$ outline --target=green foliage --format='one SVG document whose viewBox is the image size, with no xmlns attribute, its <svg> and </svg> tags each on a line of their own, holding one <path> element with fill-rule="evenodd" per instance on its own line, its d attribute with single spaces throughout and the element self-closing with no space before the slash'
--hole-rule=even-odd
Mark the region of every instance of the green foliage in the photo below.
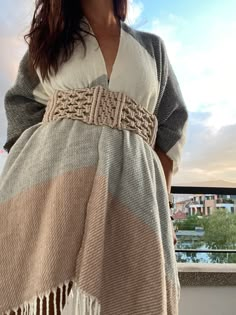
<svg viewBox="0 0 236 315">
<path fill-rule="evenodd" d="M 204 224 L 205 234 L 204 238 L 209 248 L 214 249 L 236 249 L 236 215 L 231 214 L 226 211 L 228 210 L 220 209 L 219 210 L 215 210 L 213 214 L 206 219 L 208 220 L 204 220 Z"/>
<path fill-rule="evenodd" d="M 236 215 L 228 213 L 226 209 L 220 209 L 215 211 L 212 215 L 208 217 L 208 219 L 205 223 L 205 234 L 204 239 L 206 244 L 209 249 L 236 249 Z M 218 263 L 236 263 L 236 254 L 213 253 L 209 255 L 211 262 Z"/>
<path fill-rule="evenodd" d="M 205 217 L 199 219 L 197 215 L 188 217 L 187 219 L 181 222 L 177 222 L 176 224 L 179 230 L 194 230 L 196 226 L 203 227 L 205 232 L 204 236 L 192 242 L 191 246 L 186 245 L 186 240 L 183 238 L 179 239 L 178 248 L 200 248 L 204 244 L 209 249 L 236 249 L 236 214 L 231 214 L 225 209 L 220 209 L 214 211 L 212 215 Z M 236 254 L 232 253 L 212 253 L 208 254 L 210 262 L 215 263 L 236 263 Z M 199 260 L 196 253 L 178 253 L 177 257 L 178 261 L 194 262 L 198 262 Z"/>
<path fill-rule="evenodd" d="M 174 224 L 177 226 L 178 230 L 195 230 L 195 227 L 203 227 L 203 220 L 201 217 L 200 219 L 198 215 L 191 215 L 193 216 L 189 216 L 184 220 L 179 221 Z"/>
</svg>

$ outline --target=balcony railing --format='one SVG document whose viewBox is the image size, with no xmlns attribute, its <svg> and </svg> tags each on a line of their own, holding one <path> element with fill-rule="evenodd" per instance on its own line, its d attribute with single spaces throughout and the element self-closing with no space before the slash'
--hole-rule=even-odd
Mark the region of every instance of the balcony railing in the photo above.
<svg viewBox="0 0 236 315">
<path fill-rule="evenodd" d="M 236 196 L 236 188 L 231 187 L 233 188 L 215 187 L 203 187 L 181 186 L 172 186 L 171 192 L 174 194 L 206 194 L 225 195 L 232 195 Z"/>
<path fill-rule="evenodd" d="M 192 253 L 226 253 L 226 254 L 228 253 L 232 254 L 230 253 L 236 254 L 236 249 L 234 250 L 230 250 L 226 249 L 228 250 L 220 249 L 205 249 L 207 250 L 201 249 L 176 249 L 175 252 L 179 252 Z"/>
</svg>

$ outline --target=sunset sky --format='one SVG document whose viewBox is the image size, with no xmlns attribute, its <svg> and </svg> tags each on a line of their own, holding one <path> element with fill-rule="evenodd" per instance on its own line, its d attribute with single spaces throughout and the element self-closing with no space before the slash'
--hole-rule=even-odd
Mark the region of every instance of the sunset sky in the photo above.
<svg viewBox="0 0 236 315">
<path fill-rule="evenodd" d="M 146 0 L 138 1 L 130 1 L 129 15 L 126 23 L 137 29 L 154 33 L 162 37 L 165 41 L 170 60 L 177 76 L 189 113 L 189 124 L 186 144 L 184 149 L 180 171 L 174 178 L 174 184 L 182 184 L 191 182 L 219 180 L 219 179 L 236 183 L 236 147 L 235 143 L 236 129 L 236 96 L 235 92 L 236 54 L 236 20 L 235 16 L 236 6 L 236 0 L 201 0 L 197 1 L 187 0 L 171 0 L 167 1 L 153 0 Z M 33 9 L 33 2 L 28 0 L 12 0 L 6 1 L 0 0 L 0 100 L 0 174 L 8 155 L 1 148 L 5 142 L 7 125 L 3 101 L 4 96 L 8 88 L 12 86 L 16 77 L 19 62 L 27 47 L 24 43 L 23 35 L 27 32 Z"/>
</svg>

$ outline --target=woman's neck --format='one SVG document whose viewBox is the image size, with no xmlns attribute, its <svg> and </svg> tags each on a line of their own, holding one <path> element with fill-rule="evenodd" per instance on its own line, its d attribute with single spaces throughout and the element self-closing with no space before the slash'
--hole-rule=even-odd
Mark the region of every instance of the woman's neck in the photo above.
<svg viewBox="0 0 236 315">
<path fill-rule="evenodd" d="M 88 20 L 91 26 L 96 28 L 98 29 L 107 28 L 111 28 L 117 25 L 118 23 L 117 19 L 114 14 L 114 11 L 113 0 L 82 0 L 81 3 L 82 8 L 85 16 Z"/>
</svg>

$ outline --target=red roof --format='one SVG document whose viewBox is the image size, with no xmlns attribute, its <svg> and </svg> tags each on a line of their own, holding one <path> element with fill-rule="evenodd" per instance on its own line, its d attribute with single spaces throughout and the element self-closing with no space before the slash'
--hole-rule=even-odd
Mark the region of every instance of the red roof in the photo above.
<svg viewBox="0 0 236 315">
<path fill-rule="evenodd" d="M 173 214 L 173 216 L 175 220 L 179 220 L 186 219 L 186 213 L 183 212 L 179 210 L 178 212 L 177 210 L 177 212 Z"/>
</svg>

